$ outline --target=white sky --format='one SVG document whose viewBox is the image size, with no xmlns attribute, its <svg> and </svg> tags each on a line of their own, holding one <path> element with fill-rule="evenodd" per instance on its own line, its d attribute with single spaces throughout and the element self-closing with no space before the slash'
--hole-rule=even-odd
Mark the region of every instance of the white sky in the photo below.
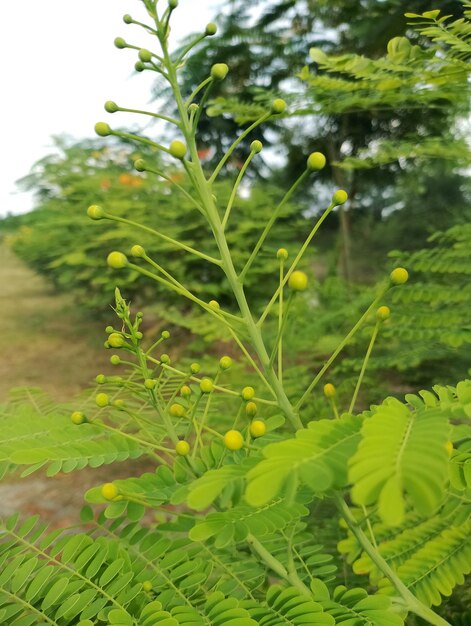
<svg viewBox="0 0 471 626">
<path fill-rule="evenodd" d="M 0 51 L 2 82 L 0 108 L 2 155 L 0 170 L 0 215 L 24 212 L 32 208 L 32 199 L 29 193 L 18 192 L 14 181 L 28 174 L 33 163 L 52 152 L 51 136 L 65 133 L 78 139 L 95 136 L 93 128 L 96 121 L 108 121 L 112 126 L 116 118 L 104 112 L 103 105 L 106 100 L 113 100 L 124 106 L 140 108 L 149 102 L 151 86 L 156 75 L 147 71 L 137 75 L 131 71 L 137 58 L 135 51 L 116 49 L 113 44 L 114 37 L 119 36 L 136 45 L 152 47 L 145 32 L 136 26 L 123 24 L 122 17 L 126 12 L 144 22 L 142 3 L 136 0 L 30 0 L 2 2 L 0 26 Z M 214 21 L 218 0 L 181 0 L 173 16 L 172 38 L 176 41 L 188 33 L 203 30 L 208 21 Z M 117 113 L 121 122 L 125 121 L 124 114 Z"/>
</svg>

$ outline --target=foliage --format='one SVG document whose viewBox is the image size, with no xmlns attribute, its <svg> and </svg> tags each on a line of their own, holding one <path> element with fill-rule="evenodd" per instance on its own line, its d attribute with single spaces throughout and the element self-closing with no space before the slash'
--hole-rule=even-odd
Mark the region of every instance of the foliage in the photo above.
<svg viewBox="0 0 471 626">
<path fill-rule="evenodd" d="M 147 222 L 141 229 L 140 242 L 154 258 L 165 259 L 166 266 L 171 273 L 186 283 L 193 293 L 208 300 L 216 299 L 224 306 L 233 307 L 233 302 L 227 283 L 221 282 L 215 269 L 198 257 L 186 255 L 173 241 L 213 254 L 215 249 L 210 230 L 195 207 L 184 186 L 172 192 L 172 184 L 181 182 L 184 174 L 178 166 L 169 165 L 164 180 L 157 180 L 145 172 L 130 174 L 126 170 L 137 157 L 155 160 L 155 152 L 145 147 L 138 151 L 122 139 L 103 149 L 94 140 L 69 144 L 63 139 L 57 139 L 58 152 L 39 161 L 22 184 L 35 190 L 38 205 L 33 212 L 17 219 L 17 228 L 6 237 L 15 252 L 34 269 L 49 278 L 59 290 L 72 290 L 81 306 L 96 313 L 106 310 L 113 296 L 115 281 L 113 274 L 101 268 L 100 261 L 115 247 L 129 248 L 134 244 L 136 224 Z M 253 189 L 247 197 L 237 199 L 238 220 L 231 225 L 228 236 L 236 257 L 241 264 L 259 237 L 251 216 L 257 214 L 262 222 L 268 218 L 282 195 L 276 186 L 267 184 Z M 295 212 L 295 206 L 291 203 L 284 206 L 283 215 L 271 234 L 270 246 L 258 256 L 247 284 L 248 290 L 261 304 L 272 291 L 268 278 L 277 266 L 272 253 L 281 245 L 299 240 L 305 220 Z M 199 331 L 198 320 L 188 316 L 188 307 L 159 284 L 150 286 L 146 279 L 134 271 L 121 284 L 129 297 L 140 302 L 156 298 L 154 309 L 159 317 L 190 328 L 195 332 Z M 83 213 L 83 203 L 102 203 L 113 215 L 113 221 L 101 222 L 99 234 Z M 221 204 L 227 203 L 230 192 L 228 184 L 220 183 L 214 189 Z M 158 206 L 154 208 L 156 195 L 159 199 Z M 159 159 L 154 167 L 163 167 Z M 129 216 L 130 203 L 133 211 Z M 157 238 L 154 231 L 161 233 Z"/>
<path fill-rule="evenodd" d="M 139 135 L 130 135 L 98 121 L 97 135 L 131 139 L 177 161 L 184 180 L 171 182 L 205 220 L 214 248 L 201 250 L 174 238 L 171 244 L 225 281 L 233 306 L 204 299 L 185 274 L 174 274 L 164 259 L 137 243 L 128 257 L 116 248 L 106 256 L 110 270 L 149 278 L 185 299 L 223 327 L 240 357 L 224 356 L 203 373 L 200 363 L 174 363 L 162 349 L 170 334 L 164 330 L 158 338 L 143 331 L 143 315 L 115 288 L 116 327 L 106 328 L 117 376 L 98 375 L 91 397 L 78 399 L 67 422 L 61 407 L 53 408 L 46 397 L 21 393 L 2 410 L 5 438 L 0 443 L 0 457 L 4 471 L 27 465 L 24 475 L 46 467 L 49 474 L 144 454 L 156 462 L 156 471 L 95 487 L 87 492 L 79 530 L 51 532 L 35 517 L 20 523 L 15 516 L 3 522 L 0 538 L 0 617 L 16 626 L 40 623 L 62 626 L 140 625 L 269 626 L 291 624 L 400 626 L 410 614 L 437 626 L 449 624 L 432 607 L 463 581 L 470 568 L 469 519 L 471 512 L 469 478 L 470 450 L 471 380 L 407 395 L 404 402 L 392 397 L 358 414 L 355 409 L 374 345 L 391 312 L 384 302 L 387 293 L 401 290 L 408 279 L 407 269 L 397 266 L 377 288 L 371 302 L 335 347 L 311 382 L 286 383 L 285 331 L 293 319 L 289 314 L 307 287 L 310 278 L 299 269 L 314 236 L 332 211 L 346 202 L 348 194 L 338 189 L 317 221 L 311 225 L 294 258 L 282 247 L 274 255 L 274 279 L 263 307 L 249 291 L 257 255 L 268 250 L 267 237 L 296 190 L 326 163 L 322 154 L 309 155 L 304 170 L 267 217 L 266 226 L 244 257 L 231 242 L 231 229 L 240 206 L 235 201 L 245 171 L 264 146 L 255 139 L 224 206 L 220 204 L 216 179 L 248 130 L 242 131 L 211 174 L 202 167 L 196 138 L 199 116 L 212 83 L 228 74 L 224 65 L 213 66 L 197 89 L 184 99 L 177 77 L 191 46 L 175 54 L 168 51 L 169 22 L 178 3 L 172 0 L 162 10 L 156 0 L 142 0 L 151 26 L 126 14 L 124 23 L 137 25 L 156 35 L 160 52 L 139 49 L 138 69 L 158 72 L 170 85 L 178 111 L 177 118 L 153 114 L 177 129 L 180 137 L 167 147 Z M 339 412 L 336 389 L 331 383 L 324 385 L 322 401 L 325 420 L 312 414 L 313 392 L 342 351 L 374 315 L 376 323 L 346 412 Z M 317 541 L 326 521 L 315 518 L 321 502 L 347 533 L 338 548 L 359 575 L 370 574 L 369 584 L 350 579 L 339 585 L 337 567 L 345 564 Z M 124 223 L 121 210 L 93 203 L 86 211 L 91 220 Z M 167 178 L 154 154 L 135 160 L 135 170 Z M 253 126 L 251 131 L 284 108 L 285 102 L 277 98 Z M 236 358 L 244 363 L 242 390 L 231 374 Z M 156 509 L 155 522 L 142 522 L 147 510 Z M 193 45 L 216 31 L 211 23 Z M 115 42 L 118 48 L 136 48 L 119 37 Z M 112 114 L 121 109 L 110 101 L 104 107 Z M 160 241 L 167 236 L 160 230 L 153 235 Z"/>
</svg>

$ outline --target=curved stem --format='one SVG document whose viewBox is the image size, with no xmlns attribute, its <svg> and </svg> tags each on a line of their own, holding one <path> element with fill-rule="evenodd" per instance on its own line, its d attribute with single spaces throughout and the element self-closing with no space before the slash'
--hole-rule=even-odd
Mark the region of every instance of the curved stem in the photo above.
<svg viewBox="0 0 471 626">
<path fill-rule="evenodd" d="M 415 596 L 400 579 L 391 567 L 379 553 L 369 540 L 352 514 L 348 506 L 341 495 L 337 494 L 335 497 L 336 503 L 342 516 L 353 534 L 363 549 L 378 568 L 396 589 L 405 602 L 409 610 L 435 626 L 451 626 L 450 624 L 421 602 Z"/>
</svg>

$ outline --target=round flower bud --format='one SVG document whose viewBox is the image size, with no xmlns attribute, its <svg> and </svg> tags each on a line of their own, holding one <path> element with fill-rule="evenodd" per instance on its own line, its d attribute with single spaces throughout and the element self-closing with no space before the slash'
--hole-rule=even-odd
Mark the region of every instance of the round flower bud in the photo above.
<svg viewBox="0 0 471 626">
<path fill-rule="evenodd" d="M 226 77 L 229 70 L 227 64 L 223 63 L 217 63 L 212 66 L 210 74 L 213 79 L 218 80 L 222 80 Z"/>
<path fill-rule="evenodd" d="M 113 333 L 109 335 L 108 340 L 107 340 L 110 347 L 115 348 L 120 348 L 124 346 L 126 342 L 125 343 L 125 339 L 121 334 L 117 333 Z"/>
<path fill-rule="evenodd" d="M 190 367 L 190 369 L 191 373 L 196 374 L 200 371 L 201 367 L 199 363 L 192 363 Z"/>
<path fill-rule="evenodd" d="M 126 14 L 123 17 L 123 22 L 126 24 L 130 24 L 134 21 L 133 20 L 131 16 L 132 15 Z"/>
<path fill-rule="evenodd" d="M 105 407 L 109 405 L 109 398 L 107 394 L 103 393 L 100 393 L 95 396 L 95 402 L 97 406 L 101 408 Z"/>
<path fill-rule="evenodd" d="M 294 271 L 290 276 L 288 282 L 288 286 L 295 291 L 304 291 L 307 287 L 308 281 L 308 277 L 304 272 L 300 271 Z"/>
<path fill-rule="evenodd" d="M 110 334 L 114 332 L 114 330 L 113 326 L 109 325 L 105 328 L 105 332 L 108 334 Z"/>
<path fill-rule="evenodd" d="M 255 391 L 253 387 L 247 386 L 242 389 L 241 394 L 243 400 L 248 401 L 253 399 L 255 395 Z"/>
<path fill-rule="evenodd" d="M 152 54 L 149 50 L 145 49 L 140 49 L 138 54 L 139 58 L 142 62 L 150 62 L 152 58 Z"/>
<path fill-rule="evenodd" d="M 139 340 L 143 338 L 143 333 L 139 331 L 138 330 L 135 334 L 136 338 Z"/>
<path fill-rule="evenodd" d="M 217 27 L 216 24 L 212 23 L 208 23 L 206 26 L 205 31 L 205 35 L 207 36 L 211 36 L 215 35 L 217 31 Z"/>
<path fill-rule="evenodd" d="M 254 401 L 248 401 L 245 408 L 246 415 L 250 417 L 254 417 L 256 414 L 258 410 L 257 405 Z"/>
<path fill-rule="evenodd" d="M 120 37 L 116 37 L 114 41 L 114 45 L 119 49 L 123 49 L 127 47 L 127 45 L 124 39 Z"/>
<path fill-rule="evenodd" d="M 75 411 L 71 414 L 70 418 L 72 422 L 73 423 L 77 425 L 83 424 L 86 420 L 86 419 L 85 415 L 81 412 L 79 411 Z"/>
<path fill-rule="evenodd" d="M 97 122 L 95 125 L 94 129 L 96 134 L 103 137 L 109 136 L 111 133 L 111 129 L 109 125 L 107 123 L 103 122 Z"/>
<path fill-rule="evenodd" d="M 272 102 L 271 109 L 272 113 L 276 114 L 280 114 L 284 112 L 286 108 L 286 103 L 283 99 L 280 98 L 276 99 Z"/>
<path fill-rule="evenodd" d="M 145 257 L 146 253 L 145 254 L 145 249 L 140 245 L 137 244 L 133 246 L 132 247 L 130 251 L 132 256 L 137 257 Z"/>
<path fill-rule="evenodd" d="M 112 355 L 110 358 L 110 363 L 113 365 L 119 365 L 121 362 L 121 358 L 117 355 Z"/>
<path fill-rule="evenodd" d="M 154 379 L 145 379 L 144 383 L 144 387 L 149 390 L 151 390 L 155 388 L 156 384 L 157 381 Z"/>
<path fill-rule="evenodd" d="M 183 456 L 187 456 L 190 451 L 190 446 L 188 442 L 184 440 L 178 441 L 175 446 L 175 450 L 178 455 Z"/>
<path fill-rule="evenodd" d="M 178 0 L 169 0 L 168 3 L 169 8 L 172 10 L 174 10 L 178 5 Z"/>
<path fill-rule="evenodd" d="M 183 159 L 187 151 L 187 147 L 186 146 L 183 142 L 178 140 L 173 140 L 175 141 L 172 141 L 169 147 L 169 151 L 171 155 L 175 158 L 179 159 Z"/>
<path fill-rule="evenodd" d="M 277 259 L 282 260 L 284 261 L 288 259 L 288 251 L 284 248 L 279 248 L 277 252 Z"/>
<path fill-rule="evenodd" d="M 122 269 L 128 265 L 128 260 L 126 256 L 122 253 L 117 251 L 114 251 L 109 254 L 107 258 L 107 262 L 108 266 L 114 269 Z"/>
<path fill-rule="evenodd" d="M 138 72 L 142 72 L 145 70 L 145 66 L 143 62 L 139 61 L 137 61 L 134 66 L 134 69 Z"/>
<path fill-rule="evenodd" d="M 332 199 L 332 203 L 337 206 L 340 205 L 344 204 L 347 200 L 348 199 L 348 195 L 346 191 L 342 190 L 338 190 L 333 194 Z"/>
<path fill-rule="evenodd" d="M 102 385 L 100 384 L 104 384 L 106 381 L 106 376 L 103 374 L 98 374 L 95 379 L 96 383 Z"/>
<path fill-rule="evenodd" d="M 88 207 L 87 212 L 88 217 L 89 217 L 94 220 L 99 220 L 104 218 L 105 216 L 105 212 L 102 207 L 101 207 L 97 205 L 92 205 Z"/>
<path fill-rule="evenodd" d="M 152 583 L 151 582 L 147 580 L 142 583 L 142 589 L 147 592 L 151 591 L 153 587 Z"/>
<path fill-rule="evenodd" d="M 307 162 L 307 168 L 310 170 L 316 171 L 320 170 L 324 168 L 326 164 L 326 157 L 320 152 L 314 152 L 309 155 Z"/>
<path fill-rule="evenodd" d="M 200 386 L 201 392 L 206 394 L 212 392 L 214 388 L 214 384 L 212 380 L 208 378 L 203 378 L 200 383 Z"/>
<path fill-rule="evenodd" d="M 400 267 L 395 269 L 390 273 L 390 278 L 391 282 L 395 285 L 398 285 L 403 284 L 407 282 L 409 277 L 408 271 L 404 268 Z"/>
<path fill-rule="evenodd" d="M 334 385 L 330 383 L 326 383 L 328 384 L 325 384 L 323 389 L 325 397 L 332 398 L 336 395 L 336 390 Z"/>
<path fill-rule="evenodd" d="M 198 111 L 199 107 L 200 106 L 196 103 L 191 103 L 188 108 L 188 111 L 191 113 L 195 113 Z"/>
<path fill-rule="evenodd" d="M 136 170 L 140 172 L 146 171 L 146 167 L 145 162 L 143 159 L 138 159 L 134 161 L 133 165 Z"/>
<path fill-rule="evenodd" d="M 160 357 L 160 362 L 165 364 L 169 364 L 170 363 L 170 359 L 169 355 L 164 353 Z"/>
<path fill-rule="evenodd" d="M 228 356 L 224 356 L 220 359 L 219 364 L 221 370 L 225 370 L 229 369 L 232 365 L 233 363 L 232 358 Z"/>
<path fill-rule="evenodd" d="M 164 330 L 163 332 L 162 330 L 161 336 L 162 338 L 167 339 L 170 337 L 170 332 L 166 330 Z"/>
<path fill-rule="evenodd" d="M 255 153 L 259 153 L 263 149 L 263 145 L 261 141 L 257 140 L 253 140 L 250 146 L 250 150 Z"/>
<path fill-rule="evenodd" d="M 184 397 L 188 397 L 190 396 L 192 392 L 190 387 L 187 385 L 183 385 L 180 390 L 180 394 Z"/>
<path fill-rule="evenodd" d="M 220 308 L 220 307 L 219 303 L 215 300 L 212 300 L 208 302 L 208 306 L 212 309 L 215 310 L 219 310 Z"/>
<path fill-rule="evenodd" d="M 122 399 L 115 399 L 117 400 L 113 401 L 113 406 L 114 406 L 119 409 L 122 409 L 125 405 L 125 401 Z"/>
<path fill-rule="evenodd" d="M 113 500 L 119 495 L 119 491 L 117 486 L 113 483 L 104 483 L 101 489 L 101 495 L 107 500 Z"/>
<path fill-rule="evenodd" d="M 390 311 L 389 307 L 385 306 L 382 306 L 378 308 L 376 312 L 376 316 L 379 321 L 384 321 L 388 319 L 390 315 Z"/>
<path fill-rule="evenodd" d="M 111 101 L 106 101 L 104 106 L 105 110 L 109 113 L 113 113 L 118 111 L 119 109 L 118 105 L 115 102 Z"/>
<path fill-rule="evenodd" d="M 230 430 L 225 433 L 223 441 L 226 448 L 233 451 L 238 450 L 242 448 L 244 444 L 244 439 L 242 435 L 239 431 L 235 430 Z"/>
<path fill-rule="evenodd" d="M 174 417 L 184 417 L 186 412 L 184 407 L 181 404 L 175 403 L 171 405 L 169 409 L 169 413 Z"/>
<path fill-rule="evenodd" d="M 266 426 L 264 421 L 260 420 L 255 420 L 250 423 L 249 431 L 252 437 L 255 438 L 263 436 L 266 432 Z"/>
</svg>

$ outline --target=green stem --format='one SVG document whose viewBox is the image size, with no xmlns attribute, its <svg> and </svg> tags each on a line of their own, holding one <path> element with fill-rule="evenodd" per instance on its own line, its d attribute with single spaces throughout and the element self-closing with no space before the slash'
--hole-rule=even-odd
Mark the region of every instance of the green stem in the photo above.
<svg viewBox="0 0 471 626">
<path fill-rule="evenodd" d="M 365 356 L 362 366 L 351 401 L 348 412 L 351 414 L 353 411 L 364 376 L 375 341 L 379 331 L 381 320 L 378 320 L 376 324 L 370 341 Z"/>
<path fill-rule="evenodd" d="M 309 170 L 305 170 L 292 185 L 273 212 L 251 254 L 239 276 L 240 281 L 243 282 L 245 276 L 250 268 L 273 225 L 277 219 L 281 211 L 289 200 L 299 185 L 303 182 L 310 172 Z M 276 298 L 278 298 L 278 292 Z"/>
<path fill-rule="evenodd" d="M 215 181 L 220 171 L 231 155 L 234 150 L 249 133 L 261 124 L 273 114 L 271 112 L 267 112 L 258 119 L 249 127 L 243 132 L 239 136 L 233 143 L 229 148 L 216 167 L 214 171 L 209 180 L 211 184 Z"/>
<path fill-rule="evenodd" d="M 301 580 L 295 570 L 289 572 L 280 561 L 273 556 L 252 534 L 249 534 L 247 538 L 247 542 L 262 560 L 272 571 L 295 587 L 304 595 L 313 596 L 310 590 Z"/>
<path fill-rule="evenodd" d="M 146 115 L 159 119 L 166 121 L 180 127 L 180 123 L 179 121 L 165 115 L 138 109 L 127 108 L 119 106 L 118 109 L 121 112 L 126 112 L 139 114 Z"/>
<path fill-rule="evenodd" d="M 233 186 L 229 200 L 226 209 L 222 222 L 222 226 L 223 230 L 225 230 L 232 208 L 233 204 L 235 200 L 238 188 L 241 182 L 246 170 L 256 153 L 251 151 L 245 162 L 242 167 Z"/>
<path fill-rule="evenodd" d="M 380 570 L 396 589 L 405 602 L 409 610 L 430 623 L 436 626 L 451 626 L 449 623 L 434 612 L 417 599 L 413 593 L 409 590 L 386 561 L 379 553 L 368 539 L 349 509 L 342 496 L 338 494 L 334 497 L 341 514 L 353 535 L 355 536 L 360 545 L 376 566 Z"/>
<path fill-rule="evenodd" d="M 272 307 L 278 298 L 281 290 L 286 284 L 305 252 L 309 244 L 323 222 L 332 210 L 335 205 L 331 204 L 324 212 L 315 225 L 306 239 L 290 267 L 288 271 L 287 271 L 281 284 L 275 292 L 258 321 L 256 325 L 261 326 Z"/>
<path fill-rule="evenodd" d="M 289 312 L 293 299 L 295 291 L 291 291 L 288 298 L 284 315 L 281 320 L 279 318 L 279 326 L 277 336 L 275 340 L 274 345 L 270 359 L 270 365 L 272 365 L 278 353 L 278 357 L 280 353 L 280 347 L 282 344 L 282 339 L 284 330 L 286 326 L 287 321 Z"/>
<path fill-rule="evenodd" d="M 372 310 L 383 297 L 386 292 L 389 288 L 389 285 L 383 289 L 379 295 L 375 299 L 339 345 L 308 387 L 302 396 L 298 401 L 295 406 L 298 410 L 301 407 L 324 374 L 345 346 L 358 330 Z"/>
<path fill-rule="evenodd" d="M 156 230 L 146 226 L 125 218 L 120 217 L 110 214 L 106 214 L 106 217 L 111 220 L 134 226 L 152 234 L 167 242 L 172 244 L 194 255 L 215 265 L 221 266 L 221 261 L 211 256 L 205 254 Z"/>
</svg>

